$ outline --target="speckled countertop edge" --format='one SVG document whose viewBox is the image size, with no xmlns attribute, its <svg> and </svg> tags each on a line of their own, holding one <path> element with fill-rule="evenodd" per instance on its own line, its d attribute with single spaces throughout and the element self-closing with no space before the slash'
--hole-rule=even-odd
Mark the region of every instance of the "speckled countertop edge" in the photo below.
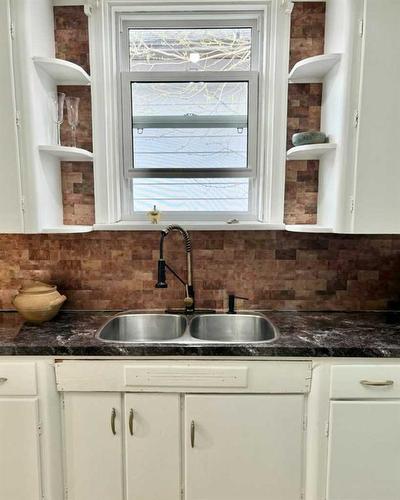
<svg viewBox="0 0 400 500">
<path fill-rule="evenodd" d="M 280 336 L 275 342 L 268 344 L 259 343 L 247 344 L 198 344 L 158 343 L 146 344 L 142 343 L 128 344 L 104 343 L 94 337 L 100 325 L 115 313 L 105 312 L 63 312 L 50 322 L 35 326 L 25 324 L 18 314 L 11 312 L 0 312 L 0 356 L 7 356 L 113 356 L 184 356 L 193 357 L 216 356 L 233 357 L 237 356 L 266 357 L 339 357 L 400 358 L 400 312 L 264 312 L 279 328 Z"/>
</svg>

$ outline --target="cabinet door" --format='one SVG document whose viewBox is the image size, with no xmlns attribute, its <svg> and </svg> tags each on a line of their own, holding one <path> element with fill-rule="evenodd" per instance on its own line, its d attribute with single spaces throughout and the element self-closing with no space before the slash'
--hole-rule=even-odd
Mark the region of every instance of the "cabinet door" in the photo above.
<svg viewBox="0 0 400 500">
<path fill-rule="evenodd" d="M 400 493 L 400 401 L 338 401 L 331 403 L 330 420 L 327 500 L 399 500 Z"/>
<path fill-rule="evenodd" d="M 303 430 L 304 399 L 302 395 L 191 395 L 186 397 L 185 410 L 186 487 L 187 500 L 299 500 L 302 488 Z"/>
<path fill-rule="evenodd" d="M 364 0 L 364 29 L 359 104 L 359 117 L 355 174 L 356 183 L 354 195 L 355 205 L 353 213 L 354 221 L 353 231 L 357 233 L 400 233 L 400 221 L 398 216 L 400 209 L 400 198 L 398 190 L 400 175 L 398 150 L 400 106 L 399 93 L 400 69 L 399 59 L 400 49 L 399 27 L 400 23 L 400 0 Z"/>
<path fill-rule="evenodd" d="M 41 500 L 40 459 L 38 407 L 37 398 L 0 398 L 0 498 L 6 500 Z"/>
<path fill-rule="evenodd" d="M 180 428 L 180 398 L 178 394 L 126 394 L 125 398 L 126 452 L 126 488 L 128 500 L 176 500 L 180 499 L 181 486 L 180 481 L 180 455 L 181 449 Z"/>
<path fill-rule="evenodd" d="M 68 492 L 68 500 L 122 500 L 122 476 L 123 472 L 122 459 L 121 395 L 117 393 L 72 393 L 64 393 L 64 424 L 66 485 Z"/>
<path fill-rule="evenodd" d="M 37 398 L 0 398 L 0 498 L 6 500 L 38 500 L 42 498 L 41 490 L 40 467 L 39 424 Z"/>
</svg>

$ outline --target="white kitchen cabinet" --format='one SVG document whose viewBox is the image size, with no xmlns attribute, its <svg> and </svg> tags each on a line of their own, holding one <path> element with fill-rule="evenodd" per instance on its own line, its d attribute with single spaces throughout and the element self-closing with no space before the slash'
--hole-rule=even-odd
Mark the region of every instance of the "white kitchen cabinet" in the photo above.
<svg viewBox="0 0 400 500">
<path fill-rule="evenodd" d="M 399 91 L 400 69 L 399 59 L 400 55 L 400 39 L 399 35 L 400 15 L 400 2 L 396 0 L 365 0 L 363 16 L 363 37 L 358 101 L 354 108 L 359 113 L 354 160 L 354 189 L 353 193 L 354 205 L 351 221 L 351 231 L 358 233 L 400 233 L 400 223 L 398 215 L 400 209 L 400 198 L 398 188 L 400 181 L 398 142 L 400 131 L 399 125 L 400 109 Z"/>
<path fill-rule="evenodd" d="M 40 463 L 40 456 L 38 402 L 38 397 L 0 397 L 0 498 L 6 500 L 42 500 Z"/>
<path fill-rule="evenodd" d="M 14 74 L 12 56 L 12 41 L 10 29 L 11 21 L 10 0 L 3 0 L 0 4 L 0 108 L 1 112 L 0 129 L 0 149 L 1 153 L 0 164 L 0 233 L 18 233 L 23 232 L 23 220 L 19 155 L 18 150 L 17 121 L 15 98 Z"/>
<path fill-rule="evenodd" d="M 89 84 L 90 78 L 78 65 L 55 59 L 54 20 L 53 2 L 49 0 L 1 0 L 0 7 L 0 107 L 2 114 L 0 125 L 0 149 L 2 153 L 0 160 L 0 232 L 23 232 L 30 233 L 47 232 L 58 233 L 91 231 L 91 226 L 69 226 L 63 224 L 63 205 L 60 160 L 75 161 L 92 161 L 92 154 L 79 148 L 61 147 L 56 145 L 56 126 L 55 121 L 57 84 Z"/>
<path fill-rule="evenodd" d="M 159 500 L 179 500 L 184 482 L 185 500 L 262 500 L 267 492 L 274 500 L 297 500 L 301 497 L 303 480 L 304 395 L 228 395 L 183 395 L 172 393 L 115 393 L 71 392 L 64 395 L 64 433 L 66 454 L 65 469 L 68 500 L 97 500 L 102 497 L 111 500 Z M 181 397 L 185 400 L 185 422 L 181 424 Z M 113 408 L 116 412 L 114 436 L 111 421 Z M 185 446 L 181 442 L 181 434 L 185 434 Z M 119 412 L 123 398 L 123 413 Z M 180 477 L 184 470 L 184 480 Z"/>
<path fill-rule="evenodd" d="M 127 500 L 179 500 L 181 496 L 180 467 L 181 444 L 180 405 L 180 394 L 145 394 L 131 393 L 125 395 L 125 434 L 126 466 L 125 475 Z"/>
<path fill-rule="evenodd" d="M 400 400 L 378 401 L 364 400 L 366 401 L 331 401 L 329 432 L 329 442 L 327 500 L 399 500 L 400 488 Z"/>
<path fill-rule="evenodd" d="M 319 165 L 318 209 L 316 230 L 323 228 L 338 233 L 359 233 L 373 234 L 400 233 L 400 223 L 398 215 L 400 208 L 398 154 L 400 103 L 398 96 L 400 40 L 398 29 L 400 22 L 400 2 L 396 0 L 328 0 L 326 4 L 325 55 L 341 54 L 340 62 L 333 66 L 323 79 L 323 89 L 321 115 L 321 129 L 328 134 L 330 144 L 337 144 L 336 148 L 321 156 Z M 311 231 L 309 225 L 297 230 Z"/>
<path fill-rule="evenodd" d="M 188 395 L 185 398 L 185 479 L 187 500 L 259 500 L 267 498 L 275 500 L 300 500 L 302 487 L 303 431 L 304 397 L 299 395 Z"/>
<path fill-rule="evenodd" d="M 135 394 L 80 392 L 67 392 L 64 397 L 64 420 L 66 487 L 68 494 L 68 500 L 96 500 L 103 498 L 110 500 L 122 500 L 125 489 L 127 500 L 157 500 L 161 493 L 163 500 L 179 500 L 181 492 L 180 475 L 180 398 L 178 394 Z"/>
<path fill-rule="evenodd" d="M 67 496 L 68 500 L 97 500 L 101 499 L 114 500 L 123 500 L 123 447 L 122 398 L 120 393 L 84 393 L 72 392 L 64 394 L 64 403 L 65 473 Z"/>
<path fill-rule="evenodd" d="M 310 391 L 311 366 L 309 362 L 240 361 L 142 360 L 103 361 L 66 360 L 56 363 L 57 388 L 64 396 L 64 439 L 66 452 L 65 469 L 68 500 L 122 500 L 212 500 L 263 500 L 268 497 L 274 500 L 299 500 L 303 492 L 303 475 L 305 395 Z M 116 436 L 109 431 L 112 407 L 116 409 Z"/>
</svg>

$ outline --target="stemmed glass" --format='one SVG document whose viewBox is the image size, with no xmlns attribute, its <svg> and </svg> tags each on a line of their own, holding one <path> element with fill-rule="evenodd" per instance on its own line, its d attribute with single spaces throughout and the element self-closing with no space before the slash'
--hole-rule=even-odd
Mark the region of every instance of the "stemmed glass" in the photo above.
<svg viewBox="0 0 400 500">
<path fill-rule="evenodd" d="M 57 95 L 56 108 L 57 106 L 57 117 L 56 121 L 57 125 L 57 144 L 61 146 L 61 126 L 64 120 L 64 103 L 66 95 L 64 93 L 58 92 Z"/>
<path fill-rule="evenodd" d="M 67 110 L 67 116 L 68 122 L 71 128 L 72 144 L 73 147 L 77 147 L 76 138 L 76 129 L 78 125 L 79 121 L 79 106 L 80 98 L 76 97 L 66 97 L 65 101 Z"/>
</svg>

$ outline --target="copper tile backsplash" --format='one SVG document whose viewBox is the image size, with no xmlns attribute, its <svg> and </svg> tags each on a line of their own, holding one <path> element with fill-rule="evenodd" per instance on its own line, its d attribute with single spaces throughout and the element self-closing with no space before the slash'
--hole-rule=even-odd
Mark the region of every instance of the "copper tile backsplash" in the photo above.
<svg viewBox="0 0 400 500">
<path fill-rule="evenodd" d="M 400 286 L 400 237 L 382 236 L 355 236 L 290 233 L 282 231 L 201 231 L 193 233 L 194 280 L 198 307 L 226 308 L 226 296 L 229 291 L 250 298 L 245 307 L 264 309 L 340 310 L 357 310 L 397 308 L 399 304 Z M 24 279 L 35 278 L 58 284 L 68 298 L 65 307 L 72 309 L 88 309 L 163 308 L 167 306 L 182 306 L 183 287 L 169 274 L 169 289 L 154 289 L 158 253 L 159 233 L 150 232 L 97 232 L 81 235 L 0 235 L 0 308 L 11 308 L 10 299 Z M 165 256 L 178 271 L 185 261 L 183 243 L 173 235 L 166 242 Z"/>
<path fill-rule="evenodd" d="M 86 162 L 62 162 L 62 185 L 63 197 L 64 219 L 64 224 L 72 224 L 91 225 L 95 222 L 94 205 L 94 185 L 93 170 L 92 163 Z"/>
<path fill-rule="evenodd" d="M 84 12 L 83 6 L 59 6 L 54 8 L 54 21 L 55 35 L 56 57 L 68 59 L 70 61 L 83 67 L 90 74 L 89 48 L 88 25 L 88 19 Z"/>
</svg>

